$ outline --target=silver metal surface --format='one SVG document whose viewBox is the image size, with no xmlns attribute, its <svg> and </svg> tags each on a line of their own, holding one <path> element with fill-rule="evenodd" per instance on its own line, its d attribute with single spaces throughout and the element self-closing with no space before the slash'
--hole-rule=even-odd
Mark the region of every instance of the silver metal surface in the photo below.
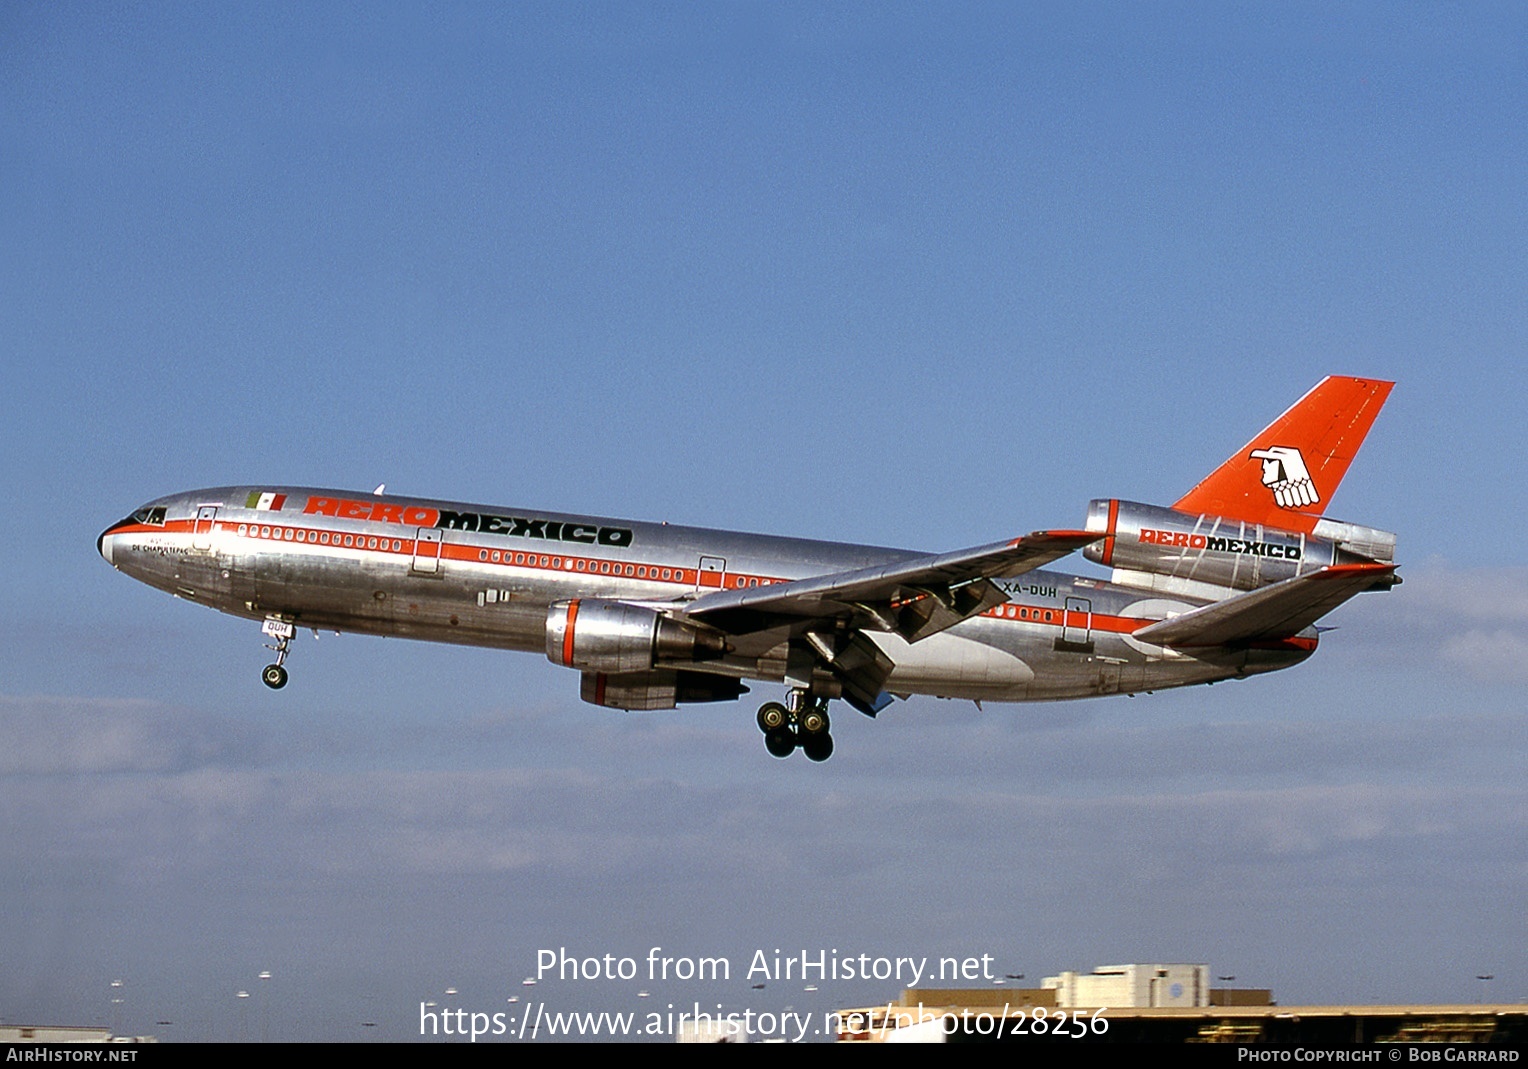
<svg viewBox="0 0 1528 1069">
<path fill-rule="evenodd" d="M 1291 529 L 1111 499 L 1092 501 L 1084 531 L 1051 531 L 942 554 L 306 487 L 239 486 L 159 497 L 102 533 L 97 547 L 111 566 L 153 587 L 223 612 L 263 622 L 279 654 L 263 678 L 271 687 L 285 686 L 288 645 L 298 626 L 535 652 L 580 673 L 583 699 L 619 709 L 669 708 L 686 701 L 732 701 L 754 680 L 791 686 L 790 716 L 803 716 L 799 742 L 781 744 L 775 719 L 759 716 L 772 754 L 800 745 L 817 761 L 832 751 L 825 731 L 827 699 L 840 698 L 871 716 L 893 697 L 916 694 L 998 701 L 1057 700 L 1179 687 L 1297 665 L 1316 649 L 1315 619 L 1360 591 L 1394 586 L 1394 534 L 1293 513 Z M 1304 400 L 1266 431 L 1279 434 L 1253 450 L 1322 460 L 1322 444 L 1289 430 Z M 1040 569 L 1082 546 L 1087 557 L 1114 569 L 1111 582 Z M 1253 494 L 1265 492 L 1254 465 L 1246 479 Z M 1256 514 L 1281 521 L 1282 500 Z M 1373 412 L 1344 448 L 1351 457 Z M 1304 421 L 1325 428 L 1323 411 Z"/>
<path fill-rule="evenodd" d="M 709 623 L 758 607 L 747 628 L 733 622 L 732 652 L 695 661 L 695 669 L 781 683 L 791 642 L 812 627 L 853 617 L 854 597 L 912 594 L 921 573 L 907 565 L 940 558 L 909 551 L 653 524 L 537 513 L 541 525 L 487 532 L 326 515 L 308 508 L 316 500 L 364 501 L 401 512 L 515 516 L 514 510 L 297 487 L 229 487 L 168 496 L 144 506 L 165 512 L 162 526 L 124 523 L 102 535 L 102 553 L 115 567 L 147 584 L 227 613 L 259 620 L 274 616 L 308 627 L 546 653 L 561 664 L 561 631 L 547 626 L 554 603 L 604 604 L 622 622 L 589 620 L 589 641 L 570 667 L 624 673 L 657 665 L 645 652 L 657 619 L 690 617 Z M 1037 569 L 1010 579 L 987 580 L 998 596 L 976 614 L 914 641 L 875 624 L 868 604 L 857 623 L 892 662 L 885 691 L 1003 701 L 1069 698 L 1205 682 L 1250 670 L 1236 653 L 1171 658 L 1129 642 L 1126 624 L 1102 629 L 1095 621 L 1108 617 L 1147 625 L 1168 611 L 1166 604 L 1146 604 L 1138 590 Z M 550 540 L 550 524 L 572 526 L 575 535 L 604 528 L 628 533 L 621 546 Z M 763 595 L 806 579 L 803 605 L 782 608 Z M 241 504 L 259 494 L 285 499 L 283 509 L 259 511 Z M 870 590 L 866 572 L 914 577 Z M 832 601 L 833 575 L 844 575 L 849 608 Z M 1289 649 L 1277 667 L 1302 661 L 1310 650 Z M 723 590 L 713 612 L 697 600 Z M 1204 599 L 1181 599 L 1175 611 L 1187 611 Z"/>
</svg>

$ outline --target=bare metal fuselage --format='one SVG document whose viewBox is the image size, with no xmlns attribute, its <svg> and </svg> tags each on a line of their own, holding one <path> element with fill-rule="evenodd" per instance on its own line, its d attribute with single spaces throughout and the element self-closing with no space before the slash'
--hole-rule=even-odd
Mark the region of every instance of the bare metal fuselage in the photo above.
<svg viewBox="0 0 1528 1069">
<path fill-rule="evenodd" d="M 119 570 L 171 594 L 238 616 L 287 621 L 299 627 L 393 636 L 533 652 L 547 652 L 549 607 L 577 599 L 604 599 L 674 608 L 716 590 L 743 589 L 914 559 L 913 551 L 321 489 L 228 487 L 168 496 L 150 503 L 100 536 L 100 552 Z M 1078 698 L 1197 684 L 1291 666 L 1315 649 L 1314 629 L 1273 648 L 1207 648 L 1185 652 L 1130 637 L 1140 627 L 1206 603 L 1206 599 L 1159 593 L 1039 569 L 997 584 L 1009 600 L 913 643 L 890 631 L 867 635 L 893 663 L 885 692 L 1010 702 Z M 705 673 L 770 682 L 790 680 L 788 635 L 765 632 L 733 641 L 725 654 L 705 661 Z"/>
</svg>

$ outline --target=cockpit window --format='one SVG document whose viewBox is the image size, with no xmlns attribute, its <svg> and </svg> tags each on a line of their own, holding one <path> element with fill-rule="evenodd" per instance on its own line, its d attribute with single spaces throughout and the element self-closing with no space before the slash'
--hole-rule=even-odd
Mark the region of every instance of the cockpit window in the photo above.
<svg viewBox="0 0 1528 1069">
<path fill-rule="evenodd" d="M 165 522 L 166 507 L 147 507 L 135 511 L 131 517 L 132 521 L 142 525 L 163 526 Z"/>
</svg>

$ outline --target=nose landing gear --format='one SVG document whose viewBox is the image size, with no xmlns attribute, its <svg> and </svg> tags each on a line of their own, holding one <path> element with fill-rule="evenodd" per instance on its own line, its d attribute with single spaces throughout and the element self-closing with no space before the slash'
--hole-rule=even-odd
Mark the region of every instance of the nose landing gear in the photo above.
<svg viewBox="0 0 1528 1069">
<path fill-rule="evenodd" d="M 828 699 L 813 696 L 805 690 L 795 688 L 789 696 L 787 706 L 777 702 L 766 703 L 758 709 L 757 723 L 763 734 L 767 751 L 776 758 L 787 758 L 799 747 L 813 762 L 823 762 L 831 756 L 833 748 L 828 711 Z"/>
<path fill-rule="evenodd" d="M 261 632 L 276 639 L 276 644 L 265 644 L 266 648 L 276 652 L 276 661 L 262 669 L 262 682 L 271 689 L 278 690 L 285 686 L 288 680 L 288 673 L 284 666 L 290 643 L 296 635 L 296 628 L 294 624 L 275 617 L 268 617 L 264 622 Z"/>
</svg>

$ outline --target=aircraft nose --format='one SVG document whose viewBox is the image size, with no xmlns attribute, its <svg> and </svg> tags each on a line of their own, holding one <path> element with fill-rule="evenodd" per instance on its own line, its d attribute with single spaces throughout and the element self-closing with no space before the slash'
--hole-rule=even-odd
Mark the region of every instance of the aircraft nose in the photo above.
<svg viewBox="0 0 1528 1069">
<path fill-rule="evenodd" d="M 103 558 L 110 564 L 114 564 L 113 559 L 111 542 L 108 540 L 113 528 L 108 528 L 98 536 L 97 545 L 98 551 Z"/>
</svg>

